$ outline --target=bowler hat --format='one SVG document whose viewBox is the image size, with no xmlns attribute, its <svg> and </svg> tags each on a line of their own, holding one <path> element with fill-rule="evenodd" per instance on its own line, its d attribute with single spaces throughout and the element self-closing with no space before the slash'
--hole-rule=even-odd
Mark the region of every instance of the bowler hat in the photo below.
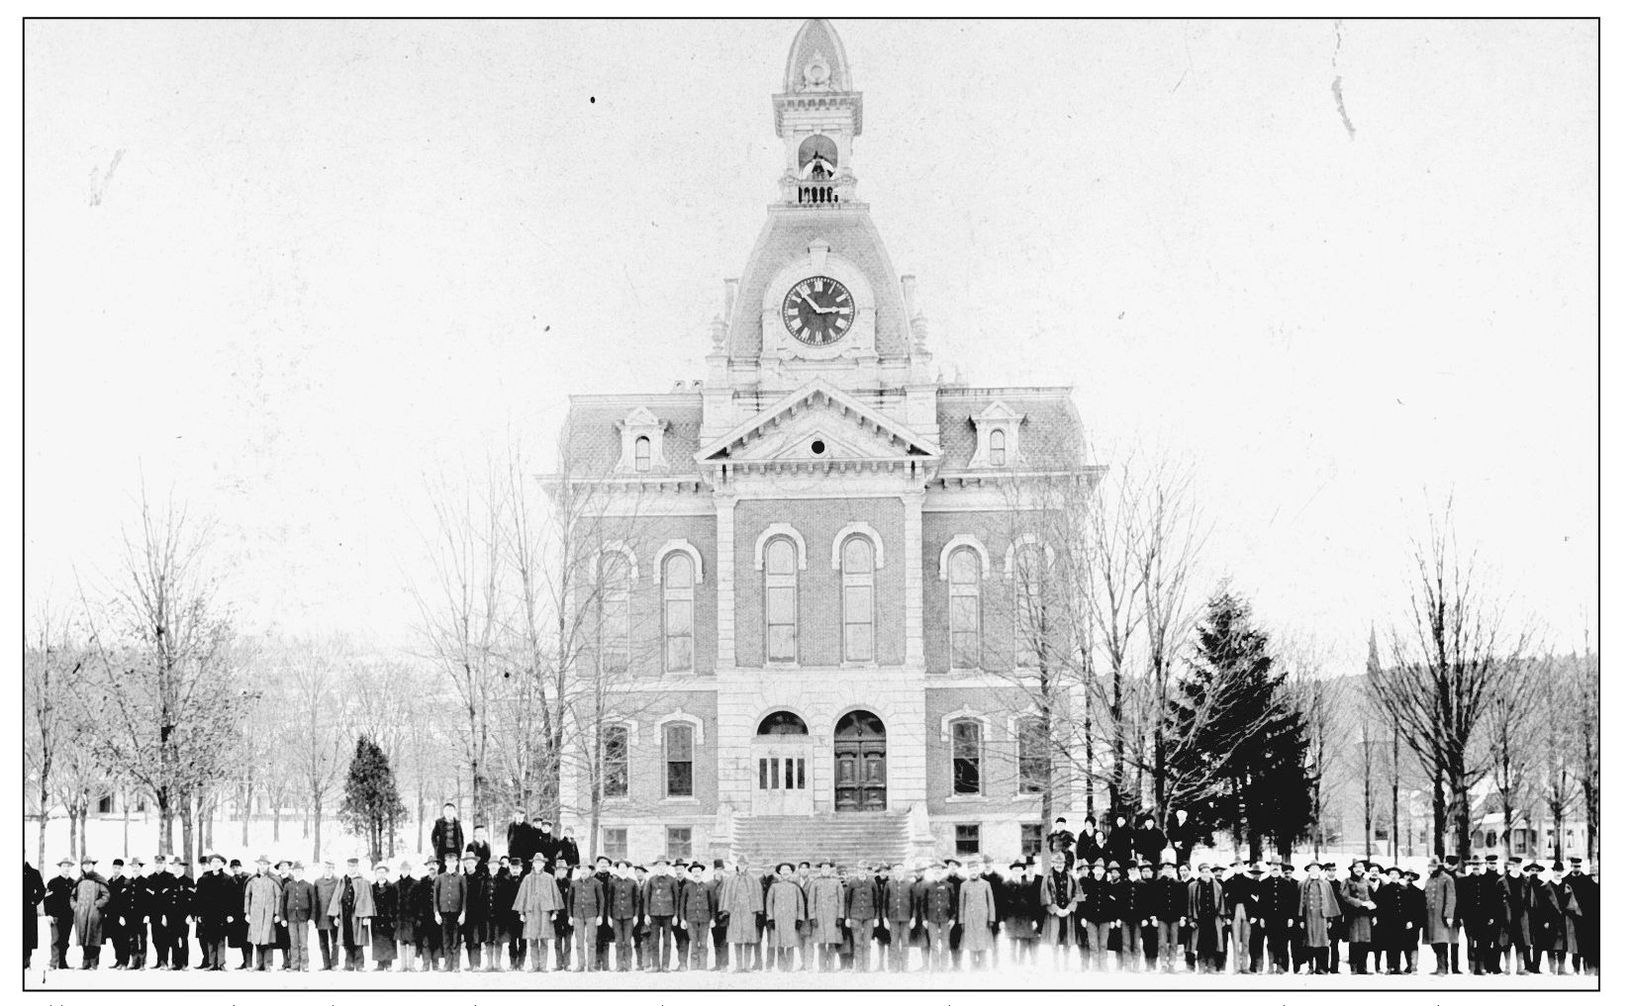
<svg viewBox="0 0 1631 1006">
<path fill-rule="evenodd" d="M 1524 872 L 1541 872 L 1544 868 L 1537 862 L 1529 862 L 1524 868 Z"/>
<path fill-rule="evenodd" d="M 535 852 L 531 860 L 536 863 L 541 863 L 546 861 L 546 856 L 541 852 Z"/>
<path fill-rule="evenodd" d="M 116 858 L 112 861 L 111 865 L 117 867 L 123 867 L 125 864 L 123 859 Z"/>
<path fill-rule="evenodd" d="M 242 866 L 241 860 L 234 858 L 228 864 L 229 868 L 238 868 Z"/>
<path fill-rule="evenodd" d="M 75 865 L 72 859 L 67 857 L 65 857 L 59 861 L 57 865 L 62 866 L 67 866 L 71 867 Z"/>
</svg>

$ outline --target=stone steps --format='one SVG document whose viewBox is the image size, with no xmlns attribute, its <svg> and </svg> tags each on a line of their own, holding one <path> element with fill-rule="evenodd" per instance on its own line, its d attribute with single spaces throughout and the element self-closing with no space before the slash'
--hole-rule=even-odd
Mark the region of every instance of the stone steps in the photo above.
<svg viewBox="0 0 1631 1006">
<path fill-rule="evenodd" d="M 800 862 L 830 858 L 841 864 L 849 865 L 864 859 L 870 862 L 899 860 L 905 857 L 908 844 L 907 822 L 903 814 L 855 814 L 739 818 L 735 820 L 732 854 L 745 856 L 755 866 L 770 865 L 783 861 Z"/>
</svg>

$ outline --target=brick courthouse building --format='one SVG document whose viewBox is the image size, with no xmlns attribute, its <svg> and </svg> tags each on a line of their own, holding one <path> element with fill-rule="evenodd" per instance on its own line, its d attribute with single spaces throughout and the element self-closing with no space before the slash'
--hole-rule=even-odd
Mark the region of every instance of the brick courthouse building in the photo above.
<svg viewBox="0 0 1631 1006">
<path fill-rule="evenodd" d="M 1082 427 L 1067 387 L 967 387 L 938 381 L 911 277 L 897 274 L 856 187 L 852 156 L 864 109 L 838 36 L 826 20 L 809 20 L 795 35 L 772 111 L 786 150 L 779 191 L 739 280 L 727 281 L 726 312 L 715 320 L 705 378 L 664 394 L 573 396 L 563 439 L 564 475 L 549 480 L 556 500 L 567 491 L 584 503 L 578 529 L 594 536 L 578 591 L 588 617 L 578 700 L 584 752 L 563 780 L 563 817 L 588 836 L 594 783 L 600 784 L 598 848 L 615 856 L 712 855 L 877 857 L 976 850 L 1007 858 L 1040 841 L 1040 762 L 1050 756 L 1013 681 L 1026 659 L 1015 616 L 1016 564 L 1047 549 L 1016 517 L 1026 479 L 1073 479 L 1089 488 L 1098 471 L 1085 465 Z M 1056 759 L 1055 807 L 1076 825 L 1084 803 L 1080 777 Z"/>
</svg>

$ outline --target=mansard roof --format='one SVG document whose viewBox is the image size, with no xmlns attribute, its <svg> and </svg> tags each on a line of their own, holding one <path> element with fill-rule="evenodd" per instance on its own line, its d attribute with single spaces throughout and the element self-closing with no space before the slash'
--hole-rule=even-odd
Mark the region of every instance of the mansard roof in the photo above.
<svg viewBox="0 0 1631 1006">
<path fill-rule="evenodd" d="M 594 477 L 610 473 L 618 463 L 622 452 L 621 426 L 637 409 L 644 409 L 660 422 L 664 422 L 664 450 L 673 470 L 694 472 L 689 460 L 699 447 L 702 418 L 702 400 L 699 392 L 679 391 L 665 394 L 629 395 L 573 395 L 562 438 L 563 454 L 572 475 Z"/>
<path fill-rule="evenodd" d="M 936 399 L 942 456 L 941 475 L 967 470 L 976 448 L 976 428 L 973 418 L 987 413 L 1000 403 L 1010 411 L 1025 415 L 1019 428 L 1018 469 L 1037 471 L 1072 471 L 1087 466 L 1084 426 L 1072 400 L 1070 387 L 941 388 Z"/>
</svg>

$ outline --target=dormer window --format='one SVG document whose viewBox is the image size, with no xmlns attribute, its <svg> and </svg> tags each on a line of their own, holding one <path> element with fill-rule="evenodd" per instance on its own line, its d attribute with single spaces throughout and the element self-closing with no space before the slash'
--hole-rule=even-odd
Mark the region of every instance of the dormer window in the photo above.
<svg viewBox="0 0 1631 1006">
<path fill-rule="evenodd" d="M 640 407 L 634 410 L 618 424 L 622 439 L 621 456 L 617 467 L 620 472 L 642 474 L 667 468 L 663 453 L 663 434 L 669 424 L 666 420 L 658 419 L 648 408 Z"/>
<path fill-rule="evenodd" d="M 981 412 L 971 415 L 970 419 L 976 427 L 975 450 L 969 462 L 970 469 L 1013 467 L 1018 460 L 1020 426 L 1026 416 L 999 400 L 993 402 Z"/>
</svg>

